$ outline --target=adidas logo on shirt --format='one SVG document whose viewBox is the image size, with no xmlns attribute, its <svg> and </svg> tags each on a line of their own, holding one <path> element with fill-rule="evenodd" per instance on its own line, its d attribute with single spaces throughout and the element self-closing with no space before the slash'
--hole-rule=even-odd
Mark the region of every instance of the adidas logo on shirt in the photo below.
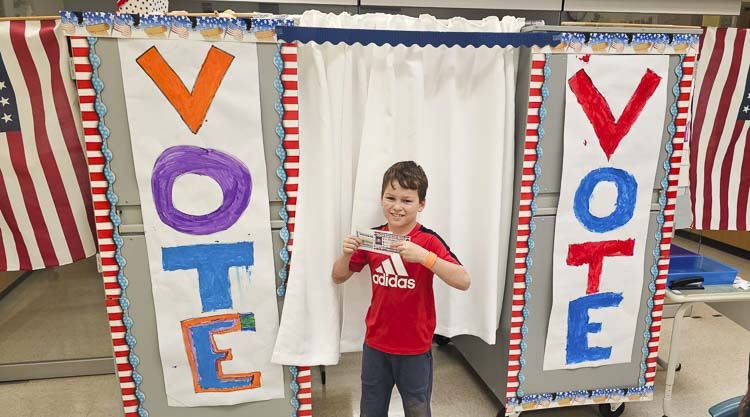
<svg viewBox="0 0 750 417">
<path fill-rule="evenodd" d="M 415 289 L 415 280 L 409 277 L 400 255 L 396 254 L 392 254 L 391 256 L 383 261 L 380 266 L 376 268 L 372 275 L 372 280 L 374 284 L 392 288 L 411 289 Z"/>
</svg>

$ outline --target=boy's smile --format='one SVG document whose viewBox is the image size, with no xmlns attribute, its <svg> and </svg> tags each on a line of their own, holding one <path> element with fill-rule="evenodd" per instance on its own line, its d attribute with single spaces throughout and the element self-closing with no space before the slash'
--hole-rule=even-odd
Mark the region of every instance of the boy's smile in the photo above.
<svg viewBox="0 0 750 417">
<path fill-rule="evenodd" d="M 388 228 L 392 233 L 404 235 L 409 233 L 413 229 L 417 222 L 417 214 L 423 210 L 425 205 L 424 201 L 420 202 L 417 190 L 403 188 L 397 181 L 393 181 L 385 190 L 381 198 L 381 204 L 383 209 L 383 213 L 388 223 Z"/>
</svg>

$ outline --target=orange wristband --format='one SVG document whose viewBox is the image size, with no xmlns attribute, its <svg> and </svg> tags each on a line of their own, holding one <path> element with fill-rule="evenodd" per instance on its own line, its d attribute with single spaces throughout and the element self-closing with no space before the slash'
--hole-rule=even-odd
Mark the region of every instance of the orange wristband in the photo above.
<svg viewBox="0 0 750 417">
<path fill-rule="evenodd" d="M 423 262 L 421 264 L 425 267 L 429 269 L 432 269 L 437 259 L 437 255 L 433 252 L 429 252 L 427 256 Z"/>
</svg>

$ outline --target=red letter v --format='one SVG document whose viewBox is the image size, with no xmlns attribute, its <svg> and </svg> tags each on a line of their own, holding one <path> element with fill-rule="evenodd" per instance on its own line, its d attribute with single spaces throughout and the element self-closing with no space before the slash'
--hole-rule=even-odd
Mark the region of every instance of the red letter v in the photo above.
<svg viewBox="0 0 750 417">
<path fill-rule="evenodd" d="M 630 99 L 616 123 L 608 103 L 595 86 L 586 72 L 582 68 L 572 76 L 567 82 L 593 127 L 601 147 L 609 160 L 614 153 L 623 137 L 627 134 L 661 81 L 661 77 L 648 68 Z"/>
</svg>

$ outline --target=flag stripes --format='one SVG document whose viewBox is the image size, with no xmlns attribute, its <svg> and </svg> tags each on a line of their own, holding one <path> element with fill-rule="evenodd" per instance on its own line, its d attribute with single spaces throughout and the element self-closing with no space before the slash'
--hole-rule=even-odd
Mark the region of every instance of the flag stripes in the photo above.
<svg viewBox="0 0 750 417">
<path fill-rule="evenodd" d="M 0 195 L 0 270 L 31 270 L 67 264 L 94 255 L 93 226 L 94 222 L 85 162 L 81 142 L 82 128 L 73 115 L 73 84 L 62 71 L 68 67 L 65 39 L 55 34 L 53 21 L 15 21 L 0 23 Z"/>
<path fill-rule="evenodd" d="M 689 177 L 694 228 L 701 230 L 748 230 L 749 217 L 748 206 L 750 186 L 750 98 L 750 39 L 746 29 L 728 28 L 707 28 L 701 46 L 701 54 L 696 77 L 696 96 L 693 102 L 694 121 L 692 127 Z"/>
</svg>

